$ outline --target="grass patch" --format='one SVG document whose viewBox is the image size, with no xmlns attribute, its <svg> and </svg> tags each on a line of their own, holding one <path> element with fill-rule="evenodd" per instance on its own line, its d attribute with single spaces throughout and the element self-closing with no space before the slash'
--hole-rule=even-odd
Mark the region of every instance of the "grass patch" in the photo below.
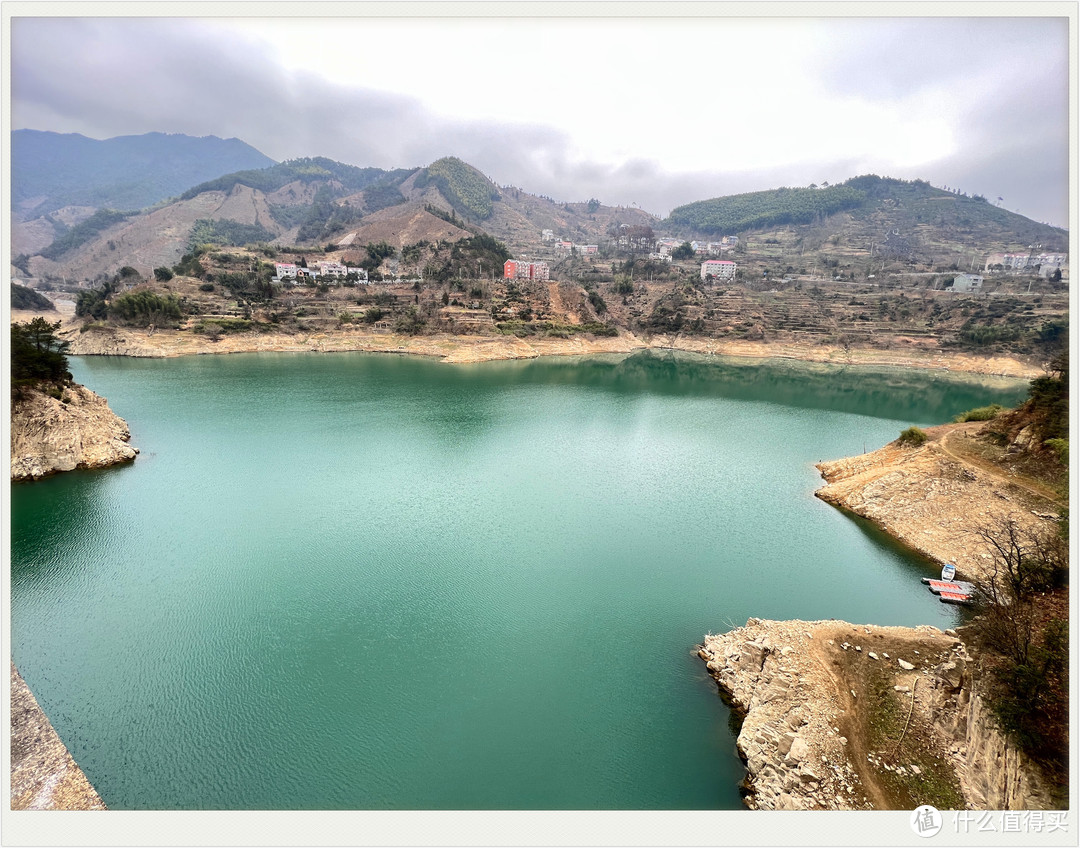
<svg viewBox="0 0 1080 848">
<path fill-rule="evenodd" d="M 890 796 L 894 809 L 913 809 L 926 803 L 941 809 L 964 809 L 965 803 L 954 769 L 949 763 L 934 753 L 935 743 L 926 729 L 920 726 L 917 715 L 908 723 L 911 693 L 896 693 L 893 688 L 895 679 L 875 663 L 866 670 L 864 702 L 866 713 L 866 729 L 870 760 L 868 764 L 875 770 L 881 788 Z"/>
<path fill-rule="evenodd" d="M 992 420 L 1005 410 L 1001 405 L 996 404 L 992 404 L 987 406 L 971 409 L 957 416 L 953 419 L 954 423 L 979 422 Z"/>
<path fill-rule="evenodd" d="M 920 428 L 913 426 L 902 431 L 898 439 L 899 444 L 906 446 L 917 447 L 923 444 L 927 441 L 927 434 Z"/>
</svg>

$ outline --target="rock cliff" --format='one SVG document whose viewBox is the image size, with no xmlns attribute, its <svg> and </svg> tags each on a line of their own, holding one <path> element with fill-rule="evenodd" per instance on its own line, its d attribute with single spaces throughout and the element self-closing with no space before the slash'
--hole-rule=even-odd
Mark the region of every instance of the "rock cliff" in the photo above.
<svg viewBox="0 0 1080 848">
<path fill-rule="evenodd" d="M 63 388 L 60 399 L 38 391 L 26 391 L 23 398 L 12 403 L 11 437 L 11 476 L 12 480 L 37 479 L 58 472 L 82 468 L 100 468 L 134 460 L 139 450 L 128 444 L 130 433 L 127 424 L 110 409 L 105 399 L 82 386 L 75 384 Z"/>
<path fill-rule="evenodd" d="M 975 664 L 957 633 L 926 626 L 910 628 L 855 625 L 840 621 L 764 621 L 751 618 L 745 626 L 721 635 L 707 635 L 699 651 L 722 694 L 742 721 L 735 744 L 748 769 L 743 798 L 750 809 L 791 810 L 912 809 L 924 803 L 943 809 L 1046 809 L 1055 806 L 1050 790 L 993 726 L 982 698 L 971 690 Z"/>
</svg>

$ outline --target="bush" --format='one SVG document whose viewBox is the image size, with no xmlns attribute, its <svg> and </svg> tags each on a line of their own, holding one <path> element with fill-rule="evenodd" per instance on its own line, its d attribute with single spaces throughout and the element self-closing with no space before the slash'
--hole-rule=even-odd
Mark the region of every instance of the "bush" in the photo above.
<svg viewBox="0 0 1080 848">
<path fill-rule="evenodd" d="M 199 290 L 205 292 L 212 292 L 216 289 L 213 283 L 204 283 L 199 286 Z"/>
<path fill-rule="evenodd" d="M 158 267 L 153 271 L 155 278 L 158 282 L 167 282 L 172 279 L 174 275 L 173 272 L 166 267 Z"/>
<path fill-rule="evenodd" d="M 953 419 L 955 423 L 978 422 L 988 421 L 998 416 L 1005 408 L 998 404 L 992 404 L 987 406 L 972 409 L 957 416 Z"/>
<path fill-rule="evenodd" d="M 902 431 L 897 441 L 904 446 L 918 447 L 927 441 L 927 434 L 920 428 L 913 426 Z"/>
<path fill-rule="evenodd" d="M 76 317 L 89 317 L 97 319 L 105 319 L 108 311 L 107 290 L 87 290 L 79 292 L 76 303 Z"/>
<path fill-rule="evenodd" d="M 424 320 L 418 313 L 415 307 L 410 307 L 408 311 L 400 316 L 395 322 L 394 327 L 395 332 L 411 335 L 421 332 L 425 324 Z"/>
</svg>

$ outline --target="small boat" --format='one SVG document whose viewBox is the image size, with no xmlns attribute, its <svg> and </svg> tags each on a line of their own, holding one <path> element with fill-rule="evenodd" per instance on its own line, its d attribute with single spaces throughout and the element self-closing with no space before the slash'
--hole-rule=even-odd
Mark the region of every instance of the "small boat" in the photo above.
<svg viewBox="0 0 1080 848">
<path fill-rule="evenodd" d="M 944 603 L 949 603 L 965 605 L 969 605 L 974 602 L 972 596 L 968 594 L 963 594 L 952 592 L 946 592 L 944 591 L 939 594 L 939 600 Z"/>
<path fill-rule="evenodd" d="M 951 581 L 955 578 L 956 568 L 954 564 L 946 563 L 942 569 L 941 578 L 944 581 Z"/>
</svg>

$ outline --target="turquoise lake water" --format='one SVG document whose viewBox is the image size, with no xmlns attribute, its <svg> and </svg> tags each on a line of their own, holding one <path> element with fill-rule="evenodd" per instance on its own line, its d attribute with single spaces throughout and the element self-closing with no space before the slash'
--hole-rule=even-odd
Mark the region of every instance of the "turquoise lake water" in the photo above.
<svg viewBox="0 0 1080 848">
<path fill-rule="evenodd" d="M 749 616 L 951 627 L 958 612 L 937 602 L 918 581 L 934 569 L 869 526 L 812 497 L 821 482 L 813 463 L 880 447 L 909 425 L 929 426 L 986 403 L 1014 404 L 1026 394 L 1024 383 L 929 372 L 883 371 L 645 353 L 628 357 L 566 358 L 460 365 L 378 354 L 253 354 L 157 360 L 72 358 L 72 372 L 129 423 L 140 456 L 133 465 L 12 486 L 11 611 L 13 658 L 61 736 L 108 805 L 115 809 L 573 809 L 737 809 L 743 769 L 735 755 L 727 712 L 694 649 L 705 634 L 744 624 Z"/>
</svg>

